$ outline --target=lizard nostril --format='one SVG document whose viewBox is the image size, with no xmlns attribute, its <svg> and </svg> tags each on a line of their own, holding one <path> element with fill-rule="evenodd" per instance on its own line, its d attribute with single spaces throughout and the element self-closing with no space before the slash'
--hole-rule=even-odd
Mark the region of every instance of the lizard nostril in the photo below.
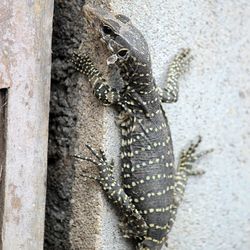
<svg viewBox="0 0 250 250">
<path fill-rule="evenodd" d="M 120 49 L 122 50 L 118 51 L 118 55 L 123 58 L 125 58 L 127 56 L 128 52 L 128 50 L 126 49 Z"/>
</svg>

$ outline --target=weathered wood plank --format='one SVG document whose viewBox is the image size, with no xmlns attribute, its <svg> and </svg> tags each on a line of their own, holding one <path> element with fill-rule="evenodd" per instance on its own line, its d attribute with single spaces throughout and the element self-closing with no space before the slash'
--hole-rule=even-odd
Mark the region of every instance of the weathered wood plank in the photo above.
<svg viewBox="0 0 250 250">
<path fill-rule="evenodd" d="M 1 213 L 2 219 L 1 238 L 2 240 L 0 248 L 5 250 L 12 249 L 43 249 L 45 193 L 47 158 L 48 126 L 49 100 L 51 60 L 51 40 L 52 26 L 53 0 L 17 1 L 2 0 L 0 6 L 0 77 L 1 87 L 10 87 L 8 91 L 8 101 L 5 120 L 6 138 L 5 142 L 6 150 L 4 173 L 4 188 L 2 196 L 4 203 Z"/>
</svg>

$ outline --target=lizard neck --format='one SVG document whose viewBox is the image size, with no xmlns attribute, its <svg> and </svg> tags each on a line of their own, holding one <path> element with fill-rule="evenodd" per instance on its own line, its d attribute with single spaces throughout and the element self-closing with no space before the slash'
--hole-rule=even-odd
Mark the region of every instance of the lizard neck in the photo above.
<svg viewBox="0 0 250 250">
<path fill-rule="evenodd" d="M 139 62 L 135 57 L 131 57 L 124 62 L 119 62 L 120 75 L 124 81 L 124 90 L 122 94 L 122 101 L 125 106 L 123 106 L 126 111 L 140 119 L 145 119 L 155 120 L 157 115 L 162 113 L 160 98 L 159 94 L 156 87 L 154 79 L 152 75 L 151 64 L 150 62 L 145 63 L 143 62 Z"/>
<path fill-rule="evenodd" d="M 140 62 L 136 57 L 132 56 L 131 56 L 125 61 L 121 62 L 120 61 L 118 66 L 120 69 L 120 74 L 123 80 L 124 80 L 125 86 L 127 90 L 133 89 L 134 91 L 140 93 L 138 92 L 148 91 L 154 87 L 154 80 L 152 74 L 151 66 L 151 62 L 150 61 L 144 62 Z"/>
</svg>

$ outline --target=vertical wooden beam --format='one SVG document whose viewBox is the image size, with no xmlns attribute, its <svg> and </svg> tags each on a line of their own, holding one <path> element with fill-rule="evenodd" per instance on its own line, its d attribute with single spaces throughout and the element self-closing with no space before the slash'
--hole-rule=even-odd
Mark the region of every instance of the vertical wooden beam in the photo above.
<svg viewBox="0 0 250 250">
<path fill-rule="evenodd" d="M 51 61 L 51 40 L 52 26 L 53 0 L 16 1 L 10 0 L 2 0 L 0 4 L 0 81 L 2 86 L 9 86 L 5 122 L 6 138 L 1 137 L 0 140 L 5 141 L 0 147 L 5 147 L 6 151 L 3 162 L 5 162 L 2 195 L 3 205 L 1 215 L 2 219 L 1 238 L 2 240 L 0 248 L 4 250 L 14 249 L 37 250 L 43 248 L 44 221 L 45 197 L 46 193 L 45 187 L 46 181 L 48 130 L 49 98 Z"/>
<path fill-rule="evenodd" d="M 7 95 L 7 89 L 3 88 L 2 90 L 0 86 L 0 235 L 3 221 L 3 217 L 4 199 L 4 174 L 3 170 L 5 169 L 5 155 L 6 151 L 5 144 L 5 139 L 6 115 Z M 1 245 L 1 237 L 0 239 L 0 247 Z"/>
</svg>

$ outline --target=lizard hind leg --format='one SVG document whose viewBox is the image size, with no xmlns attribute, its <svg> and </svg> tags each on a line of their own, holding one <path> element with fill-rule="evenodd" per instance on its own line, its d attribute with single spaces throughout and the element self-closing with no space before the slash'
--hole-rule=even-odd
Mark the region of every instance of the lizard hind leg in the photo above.
<svg viewBox="0 0 250 250">
<path fill-rule="evenodd" d="M 75 155 L 73 156 L 76 158 L 81 160 L 90 162 L 97 166 L 99 170 L 99 177 L 90 176 L 83 174 L 81 175 L 94 179 L 99 180 L 99 181 L 102 185 L 106 179 L 107 181 L 109 177 L 112 177 L 113 179 L 114 162 L 112 159 L 109 163 L 108 161 L 103 150 L 101 149 L 100 148 L 99 152 L 90 146 L 91 145 L 86 144 L 87 149 L 95 156 L 95 159 L 90 157 Z"/>
<path fill-rule="evenodd" d="M 135 219 L 130 217 L 130 218 L 126 216 L 122 216 L 122 220 L 121 218 L 119 225 L 119 228 L 122 233 L 124 238 L 133 238 L 139 240 L 143 240 L 143 239 L 146 234 L 146 230 L 140 230 L 141 226 L 140 224 L 137 224 L 137 220 L 133 220 Z"/>
<path fill-rule="evenodd" d="M 162 102 L 170 103 L 177 102 L 178 98 L 179 90 L 179 79 L 187 70 L 189 65 L 192 58 L 190 54 L 190 49 L 182 49 L 174 58 L 170 63 L 168 67 L 168 73 L 166 83 L 166 87 L 162 89 L 159 88 L 159 93 L 161 97 Z"/>
<path fill-rule="evenodd" d="M 127 223 L 130 235 L 134 238 L 140 238 L 144 237 L 147 233 L 148 227 L 144 219 L 136 208 L 132 202 L 131 198 L 127 195 L 117 179 L 116 178 L 113 173 L 114 163 L 109 163 L 103 151 L 98 152 L 90 146 L 86 145 L 87 147 L 95 157 L 96 159 L 76 155 L 76 158 L 83 160 L 91 162 L 97 166 L 99 170 L 99 178 L 96 178 L 99 182 L 106 195 L 110 201 L 118 207 L 120 212 L 127 220 L 126 225 Z"/>
<path fill-rule="evenodd" d="M 107 160 L 103 151 L 103 150 L 100 149 L 100 155 L 96 152 L 88 145 L 85 146 L 95 155 L 98 160 L 94 159 L 90 157 L 81 156 L 77 154 L 74 155 L 74 158 L 81 160 L 90 162 L 99 167 L 100 163 L 97 161 L 105 162 L 107 163 Z M 86 179 L 91 179 L 95 180 L 99 182 L 101 181 L 100 175 L 96 175 L 98 176 L 88 173 L 84 172 L 79 174 Z M 108 166 L 107 167 L 106 170 L 111 173 L 113 173 L 113 167 L 114 163 L 112 159 L 111 162 L 109 164 L 103 164 Z"/>
<path fill-rule="evenodd" d="M 174 195 L 174 202 L 170 211 L 171 217 L 168 224 L 168 232 L 170 231 L 173 225 L 176 215 L 179 206 L 183 198 L 188 179 L 190 175 L 201 175 L 205 173 L 205 171 L 200 169 L 194 169 L 193 167 L 194 163 L 207 154 L 213 151 L 213 149 L 202 151 L 204 152 L 198 153 L 196 155 L 196 150 L 198 147 L 201 141 L 201 137 L 199 135 L 197 142 L 195 143 L 191 143 L 191 144 L 187 149 L 182 151 L 180 157 L 175 176 Z"/>
<path fill-rule="evenodd" d="M 193 167 L 195 162 L 196 162 L 201 158 L 209 153 L 213 151 L 213 149 L 202 151 L 204 152 L 198 153 L 196 155 L 196 150 L 201 142 L 201 138 L 199 135 L 197 142 L 195 143 L 191 143 L 191 144 L 187 149 L 182 151 L 180 157 L 179 162 L 177 167 L 177 171 L 175 177 L 175 204 L 178 206 L 183 197 L 184 192 L 187 184 L 188 178 L 191 175 L 201 175 L 205 173 L 205 171 L 201 169 L 194 169 Z"/>
<path fill-rule="evenodd" d="M 197 162 L 198 160 L 209 153 L 213 151 L 213 149 L 203 151 L 203 152 L 196 154 L 196 150 L 201 142 L 202 139 L 200 135 L 196 143 L 191 143 L 187 150 L 183 150 L 181 153 L 180 160 L 177 168 L 179 172 L 180 171 L 187 171 L 185 172 L 189 175 L 199 175 L 204 173 L 204 170 L 193 169 L 193 163 Z"/>
</svg>

